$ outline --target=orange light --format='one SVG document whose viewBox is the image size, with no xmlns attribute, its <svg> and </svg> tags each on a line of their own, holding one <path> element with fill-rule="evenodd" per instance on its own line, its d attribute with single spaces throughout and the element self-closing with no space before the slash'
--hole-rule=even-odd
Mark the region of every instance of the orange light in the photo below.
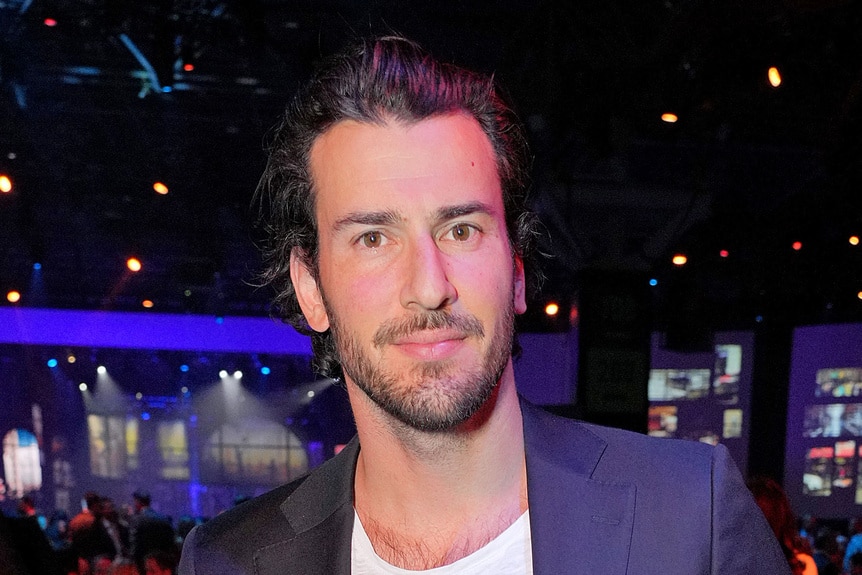
<svg viewBox="0 0 862 575">
<path fill-rule="evenodd" d="M 686 264 L 687 262 L 687 258 L 688 257 L 683 254 L 675 254 L 672 259 L 672 263 L 677 266 L 682 266 Z"/>
<path fill-rule="evenodd" d="M 781 75 L 777 67 L 772 66 L 768 70 L 768 80 L 770 84 L 774 87 L 779 87 L 782 81 Z"/>
<path fill-rule="evenodd" d="M 7 293 L 7 300 L 11 303 L 17 303 L 21 298 L 21 293 L 16 290 L 12 290 Z"/>
<path fill-rule="evenodd" d="M 862 291 L 858 291 L 860 292 L 857 292 L 857 298 L 861 300 L 862 300 Z"/>
<path fill-rule="evenodd" d="M 725 249 L 721 249 L 719 253 L 720 257 L 725 258 L 727 258 L 729 255 L 729 251 Z"/>
<path fill-rule="evenodd" d="M 154 305 L 153 301 L 148 299 L 142 301 L 142 305 L 143 307 L 148 309 L 153 307 Z"/>
<path fill-rule="evenodd" d="M 11 192 L 12 188 L 12 182 L 10 178 L 6 175 L 0 175 L 0 192 L 7 193 Z"/>
<path fill-rule="evenodd" d="M 555 303 L 551 302 L 552 303 L 548 303 L 545 307 L 545 313 L 549 316 L 555 316 L 559 311 L 559 305 Z"/>
<path fill-rule="evenodd" d="M 127 267 L 130 271 L 134 272 L 138 272 L 142 269 L 142 265 L 141 261 L 136 258 L 129 258 L 127 261 Z"/>
<path fill-rule="evenodd" d="M 57 25 L 57 21 L 55 19 L 51 18 L 47 18 L 43 20 L 44 25 L 45 25 L 49 27 L 53 27 Z"/>
<path fill-rule="evenodd" d="M 163 183 L 161 182 L 157 182 L 153 184 L 153 188 L 155 192 L 161 195 L 165 195 L 168 194 L 169 190 L 167 186 Z"/>
<path fill-rule="evenodd" d="M 667 123 L 676 123 L 679 119 L 677 115 L 673 113 L 663 113 L 661 116 L 662 121 L 666 122 Z"/>
<path fill-rule="evenodd" d="M 851 245 L 855 246 L 859 245 L 860 241 L 860 240 L 859 236 L 853 235 L 854 236 L 850 236 L 849 240 L 848 240 Z"/>
<path fill-rule="evenodd" d="M 802 248 L 802 242 L 800 241 L 794 241 L 792 245 L 792 249 L 796 251 L 800 251 Z"/>
<path fill-rule="evenodd" d="M 185 63 L 183 66 L 183 70 L 187 72 L 189 72 L 193 71 L 195 67 L 194 66 L 192 63 Z"/>
</svg>

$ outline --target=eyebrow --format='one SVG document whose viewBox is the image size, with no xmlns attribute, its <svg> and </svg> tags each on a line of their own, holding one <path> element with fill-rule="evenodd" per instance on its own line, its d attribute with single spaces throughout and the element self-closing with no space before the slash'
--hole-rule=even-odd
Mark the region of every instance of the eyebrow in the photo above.
<svg viewBox="0 0 862 575">
<path fill-rule="evenodd" d="M 375 226 L 390 225 L 404 219 L 395 212 L 391 210 L 383 210 L 381 211 L 375 211 L 367 212 L 359 211 L 350 213 L 336 221 L 333 226 L 333 231 L 337 232 L 351 225 L 364 225 Z"/>
<path fill-rule="evenodd" d="M 380 211 L 360 211 L 352 212 L 336 221 L 333 226 L 333 231 L 338 232 L 352 225 L 379 226 L 391 225 L 403 221 L 403 217 L 393 210 L 382 210 Z M 436 221 L 441 222 L 477 213 L 492 215 L 494 210 L 488 204 L 481 202 L 470 202 L 462 204 L 440 207 L 434 215 Z"/>
<path fill-rule="evenodd" d="M 477 213 L 489 215 L 493 215 L 493 209 L 488 204 L 481 202 L 470 202 L 468 203 L 450 206 L 445 206 L 437 210 L 436 217 L 437 221 L 444 221 L 460 217 Z"/>
</svg>

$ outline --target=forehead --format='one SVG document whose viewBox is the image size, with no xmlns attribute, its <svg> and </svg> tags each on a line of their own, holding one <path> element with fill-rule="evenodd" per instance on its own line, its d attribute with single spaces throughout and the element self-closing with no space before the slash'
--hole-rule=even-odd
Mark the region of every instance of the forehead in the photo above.
<svg viewBox="0 0 862 575">
<path fill-rule="evenodd" d="M 501 203 L 500 181 L 493 146 L 475 119 L 461 112 L 428 118 L 415 123 L 406 123 L 390 120 L 378 125 L 348 120 L 338 122 L 317 138 L 310 151 L 310 168 L 315 190 L 318 222 L 335 206 L 346 209 L 360 209 L 369 204 L 407 200 L 420 202 L 466 200 L 467 196 L 482 195 L 485 202 Z"/>
</svg>

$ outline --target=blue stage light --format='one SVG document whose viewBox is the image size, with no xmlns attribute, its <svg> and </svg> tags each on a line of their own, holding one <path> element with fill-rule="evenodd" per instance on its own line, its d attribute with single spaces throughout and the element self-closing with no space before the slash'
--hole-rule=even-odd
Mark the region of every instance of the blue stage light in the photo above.
<svg viewBox="0 0 862 575">
<path fill-rule="evenodd" d="M 54 368 L 58 365 L 58 361 L 56 359 L 52 358 L 47 361 L 47 366 L 50 368 Z"/>
<path fill-rule="evenodd" d="M 189 370 L 189 366 L 186 364 L 182 364 L 180 367 L 180 371 L 184 372 L 188 372 Z"/>
<path fill-rule="evenodd" d="M 37 271 L 40 270 L 41 270 L 42 266 L 40 262 L 39 264 L 38 262 L 33 264 L 33 269 Z"/>
<path fill-rule="evenodd" d="M 150 419 L 150 415 L 148 412 L 144 412 L 141 414 L 141 418 L 146 421 Z"/>
<path fill-rule="evenodd" d="M 654 287 L 655 286 L 658 284 L 658 280 L 654 278 L 653 278 L 649 280 L 649 285 Z"/>
<path fill-rule="evenodd" d="M 266 366 L 262 366 L 260 370 L 261 374 L 265 375 L 269 375 L 271 372 L 270 368 Z"/>
</svg>

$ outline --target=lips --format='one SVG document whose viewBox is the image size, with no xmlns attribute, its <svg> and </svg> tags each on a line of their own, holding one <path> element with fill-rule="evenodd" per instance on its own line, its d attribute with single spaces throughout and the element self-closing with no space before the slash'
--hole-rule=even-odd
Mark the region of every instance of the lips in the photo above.
<svg viewBox="0 0 862 575">
<path fill-rule="evenodd" d="M 441 330 L 427 330 L 419 331 L 393 341 L 391 345 L 407 355 L 422 360 L 440 360 L 453 356 L 463 345 L 468 336 L 459 331 L 445 329 Z"/>
</svg>

